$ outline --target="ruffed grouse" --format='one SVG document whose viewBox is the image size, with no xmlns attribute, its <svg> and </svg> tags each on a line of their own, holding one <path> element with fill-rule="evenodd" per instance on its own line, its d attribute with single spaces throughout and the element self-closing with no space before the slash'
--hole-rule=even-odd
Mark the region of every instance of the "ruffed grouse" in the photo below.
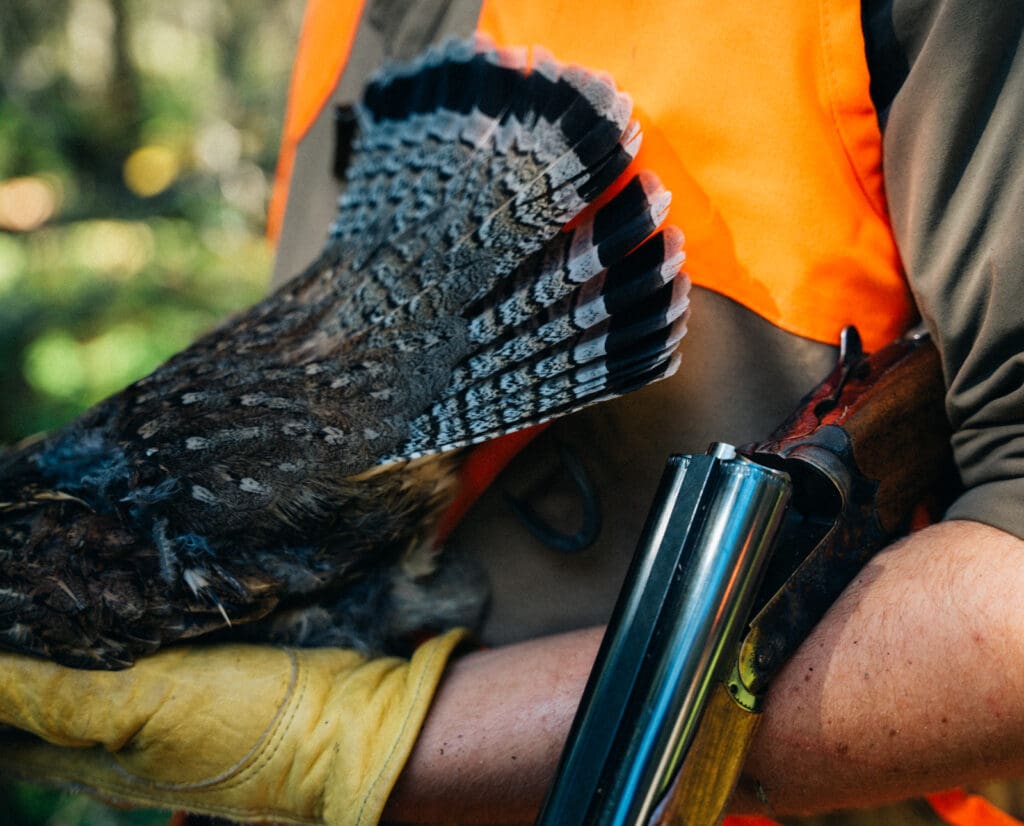
<svg viewBox="0 0 1024 826">
<path fill-rule="evenodd" d="M 535 49 L 529 71 L 524 50 L 496 49 L 479 40 L 438 46 L 408 65 L 387 67 L 371 80 L 357 109 L 359 129 L 337 215 L 322 253 L 309 267 L 261 303 L 210 333 L 155 371 L 56 432 L 0 457 L 0 645 L 85 668 L 120 668 L 159 646 L 247 622 L 269 636 L 301 629 L 302 641 L 387 649 L 395 640 L 387 615 L 394 577 L 409 577 L 410 555 L 431 547 L 438 515 L 453 495 L 457 449 L 573 411 L 672 374 L 674 349 L 684 331 L 688 295 L 679 230 L 661 229 L 670 198 L 652 174 L 642 172 L 598 208 L 584 209 L 624 172 L 641 142 L 629 99 L 604 76 L 566 65 Z"/>
</svg>

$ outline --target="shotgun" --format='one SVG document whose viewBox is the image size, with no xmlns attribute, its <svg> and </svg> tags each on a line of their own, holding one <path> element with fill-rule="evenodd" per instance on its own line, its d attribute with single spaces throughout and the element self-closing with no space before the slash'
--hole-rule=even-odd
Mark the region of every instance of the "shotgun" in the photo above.
<svg viewBox="0 0 1024 826">
<path fill-rule="evenodd" d="M 839 359 L 833 371 L 764 442 L 738 447 L 715 443 L 705 455 L 670 456 L 595 662 L 538 823 L 542 826 L 645 826 L 653 822 L 683 826 L 718 824 L 740 775 L 769 682 L 872 555 L 906 531 L 917 508 L 944 494 L 936 481 L 953 479 L 939 355 L 925 332 L 910 335 L 868 356 L 852 326 L 843 331 Z"/>
</svg>

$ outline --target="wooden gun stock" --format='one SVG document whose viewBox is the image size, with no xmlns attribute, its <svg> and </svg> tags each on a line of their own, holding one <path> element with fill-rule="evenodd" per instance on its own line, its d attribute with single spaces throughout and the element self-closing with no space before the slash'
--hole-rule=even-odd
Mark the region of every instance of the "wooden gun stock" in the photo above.
<svg viewBox="0 0 1024 826">
<path fill-rule="evenodd" d="M 760 522 L 740 565 L 722 574 L 743 587 L 723 602 L 702 582 L 694 588 L 695 571 L 719 565 L 713 545 L 730 519 L 745 518 L 741 512 L 721 512 L 722 523 L 708 524 L 704 518 L 717 494 L 711 469 L 681 481 L 682 490 L 668 496 L 665 475 L 575 720 L 555 782 L 538 824 L 648 824 L 655 813 L 662 824 L 709 825 L 719 822 L 744 764 L 765 691 L 771 680 L 870 557 L 908 529 L 914 510 L 950 475 L 949 434 L 943 407 L 944 389 L 937 352 L 926 336 L 900 340 L 870 356 L 863 355 L 855 329 L 846 329 L 838 366 L 766 441 L 741 447 L 734 457 L 720 447 L 710 457 L 672 457 L 669 467 L 684 462 L 699 468 L 723 459 L 727 474 L 775 474 L 766 484 L 788 486 L 772 500 L 777 512 Z M 720 627 L 694 617 L 731 613 L 740 619 Z M 714 639 L 686 637 L 679 627 L 698 628 Z M 669 536 L 673 520 L 686 527 L 682 534 Z M 655 571 L 676 571 L 667 584 Z M 698 670 L 678 666 L 700 659 Z M 673 685 L 666 675 L 686 676 Z"/>
</svg>

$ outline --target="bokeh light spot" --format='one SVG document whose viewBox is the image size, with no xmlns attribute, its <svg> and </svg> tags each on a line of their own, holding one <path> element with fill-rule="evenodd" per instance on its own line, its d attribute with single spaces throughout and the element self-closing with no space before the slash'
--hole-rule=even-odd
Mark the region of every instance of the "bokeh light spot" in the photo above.
<svg viewBox="0 0 1024 826">
<path fill-rule="evenodd" d="M 97 92 L 105 89 L 114 70 L 114 53 L 113 44 L 116 21 L 108 0 L 74 0 L 69 9 L 66 44 L 68 73 L 73 82 L 86 92 Z"/>
<path fill-rule="evenodd" d="M 59 194 L 54 184 L 44 178 L 32 176 L 9 179 L 0 183 L 0 228 L 15 231 L 29 231 L 39 227 L 55 214 L 59 206 Z"/>
<path fill-rule="evenodd" d="M 21 240 L 9 235 L 0 235 L 0 293 L 13 286 L 23 274 L 27 266 L 27 256 Z"/>
<path fill-rule="evenodd" d="M 148 338 L 145 328 L 134 322 L 123 322 L 86 341 L 78 341 L 65 329 L 52 330 L 41 335 L 27 348 L 23 364 L 23 374 L 27 382 L 38 391 L 57 399 L 92 404 L 118 391 L 153 368 L 160 358 Z"/>
<path fill-rule="evenodd" d="M 132 221 L 93 220 L 80 222 L 74 225 L 67 242 L 67 253 L 70 259 L 86 269 L 96 271 L 115 278 L 125 278 L 136 274 L 153 259 L 155 241 L 152 230 L 145 223 Z"/>
<path fill-rule="evenodd" d="M 148 145 L 140 148 L 131 153 L 124 163 L 123 174 L 126 185 L 132 192 L 141 197 L 152 197 L 165 190 L 177 177 L 179 170 L 179 163 L 176 154 L 169 148 L 157 145 Z"/>
<path fill-rule="evenodd" d="M 221 190 L 224 196 L 232 205 L 254 216 L 261 216 L 265 213 L 269 191 L 269 185 L 263 171 L 255 164 L 251 162 L 242 162 L 228 174 L 223 176 L 221 184 Z"/>
<path fill-rule="evenodd" d="M 147 342 L 146 330 L 138 323 L 126 322 L 117 325 L 81 345 L 82 358 L 87 382 L 87 403 L 93 403 L 121 389 L 153 367 L 150 348 Z"/>
<path fill-rule="evenodd" d="M 154 16 L 140 20 L 132 31 L 131 50 L 134 61 L 143 72 L 165 78 L 180 78 L 195 74 L 200 65 L 203 54 L 203 42 L 197 33 L 189 31 L 171 20 Z"/>
<path fill-rule="evenodd" d="M 222 173 L 229 172 L 238 165 L 242 152 L 242 138 L 238 129 L 225 120 L 217 120 L 205 125 L 198 133 L 194 142 L 194 152 L 202 168 L 214 172 Z"/>
<path fill-rule="evenodd" d="M 73 399 L 81 393 L 86 385 L 86 379 L 80 344 L 65 331 L 59 330 L 44 334 L 33 341 L 25 353 L 23 371 L 26 381 L 35 389 L 48 395 L 61 399 Z"/>
</svg>

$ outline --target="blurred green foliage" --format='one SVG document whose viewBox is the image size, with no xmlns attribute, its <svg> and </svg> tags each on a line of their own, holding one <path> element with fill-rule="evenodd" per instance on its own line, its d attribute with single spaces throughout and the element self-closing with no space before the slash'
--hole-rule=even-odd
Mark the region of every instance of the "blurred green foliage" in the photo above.
<svg viewBox="0 0 1024 826">
<path fill-rule="evenodd" d="M 151 0 L 0 0 L 0 425 L 0 443 L 55 426 L 148 371 L 234 309 L 255 301 L 267 284 L 271 252 L 263 238 L 264 218 L 283 115 L 290 65 L 301 16 L 300 0 L 265 2 L 182 0 L 172 4 Z"/>
<path fill-rule="evenodd" d="M 8 783 L 0 792 L 0 808 L 5 826 L 166 826 L 171 813 L 157 810 L 129 810 L 112 808 L 85 796 L 59 793 L 24 783 Z"/>
<path fill-rule="evenodd" d="M 57 426 L 91 404 L 140 377 L 230 313 L 260 298 L 269 279 L 271 252 L 262 234 L 283 116 L 290 67 L 302 14 L 302 1 L 114 0 L 0 0 L 0 445 Z M 60 795 L 25 784 L 7 782 L 0 790 L 2 823 L 60 826 L 167 823 L 167 813 L 119 812 L 82 797 Z"/>
</svg>

